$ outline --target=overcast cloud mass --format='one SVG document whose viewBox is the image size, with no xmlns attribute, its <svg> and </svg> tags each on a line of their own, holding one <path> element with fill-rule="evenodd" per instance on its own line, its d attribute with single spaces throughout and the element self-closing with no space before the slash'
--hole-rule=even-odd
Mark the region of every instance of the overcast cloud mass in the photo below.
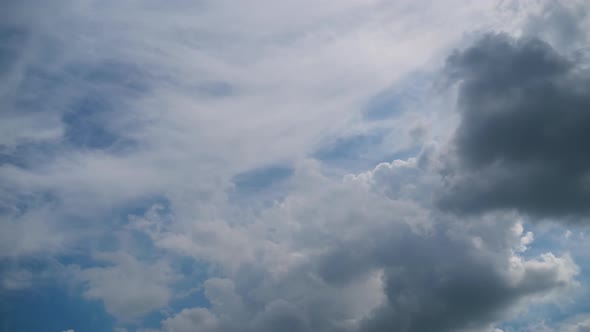
<svg viewBox="0 0 590 332">
<path fill-rule="evenodd" d="M 586 239 L 590 215 L 590 2 L 579 0 L 382 1 L 378 0 L 300 1 L 161 1 L 28 0 L 0 2 L 0 331 L 233 332 L 590 332 L 590 242 Z"/>
</svg>

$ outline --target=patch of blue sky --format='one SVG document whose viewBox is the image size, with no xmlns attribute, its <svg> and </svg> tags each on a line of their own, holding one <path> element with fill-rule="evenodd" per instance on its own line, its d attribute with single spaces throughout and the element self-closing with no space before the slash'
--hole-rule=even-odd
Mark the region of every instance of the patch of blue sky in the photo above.
<svg viewBox="0 0 590 332">
<path fill-rule="evenodd" d="M 197 307 L 204 308 L 210 308 L 211 304 L 205 295 L 204 290 L 201 286 L 209 277 L 209 267 L 206 263 L 197 261 L 190 257 L 178 255 L 173 255 L 167 257 L 171 267 L 178 277 L 171 285 L 175 294 L 166 307 L 152 312 L 142 317 L 140 325 L 144 328 L 159 328 L 161 321 L 187 308 L 193 308 Z"/>
<path fill-rule="evenodd" d="M 41 255 L 37 256 L 24 256 L 16 258 L 12 257 L 5 257 L 0 259 L 0 271 L 2 275 L 7 275 L 9 271 L 17 270 L 21 270 L 23 269 L 31 272 L 31 275 L 41 274 L 47 271 L 54 266 L 55 260 L 51 258 Z"/>
<path fill-rule="evenodd" d="M 79 148 L 102 149 L 108 149 L 112 151 L 127 150 L 133 148 L 134 144 L 133 140 L 121 133 L 126 131 L 125 124 L 121 123 L 122 114 L 133 111 L 129 102 L 149 92 L 151 77 L 143 70 L 135 65 L 119 61 L 103 61 L 96 64 L 89 64 L 79 63 L 70 65 L 67 71 L 71 77 L 84 83 L 85 90 L 83 94 L 74 97 L 67 107 L 62 118 L 65 128 L 64 138 L 69 143 Z"/>
<path fill-rule="evenodd" d="M 247 171 L 236 175 L 231 179 L 234 185 L 232 189 L 227 193 L 229 202 L 235 207 L 239 207 L 244 210 L 234 217 L 244 220 L 249 216 L 255 216 L 264 208 L 272 206 L 276 201 L 280 201 L 288 194 L 289 188 L 289 180 L 294 173 L 294 168 L 287 165 L 270 165 Z"/>
<path fill-rule="evenodd" d="M 30 35 L 26 29 L 17 26 L 5 25 L 0 25 L 0 77 L 7 74 L 13 67 L 21 57 L 26 45 L 26 43 Z"/>
<path fill-rule="evenodd" d="M 387 90 L 378 94 L 369 101 L 363 111 L 364 118 L 369 121 L 377 121 L 397 116 L 405 111 L 406 107 L 403 102 L 403 97 L 400 91 L 394 90 Z"/>
<path fill-rule="evenodd" d="M 82 269 L 90 268 L 95 267 L 107 267 L 111 265 L 111 263 L 101 260 L 96 260 L 91 257 L 91 251 L 85 250 L 72 250 L 68 252 L 56 255 L 51 259 L 56 261 L 59 266 L 68 267 L 78 267 Z"/>
<path fill-rule="evenodd" d="M 240 220 L 240 222 L 247 222 L 252 218 L 258 216 L 263 210 L 272 206 L 286 197 L 291 189 L 291 180 L 295 170 L 292 166 L 286 165 L 269 165 L 248 171 L 235 175 L 232 179 L 233 187 L 226 192 L 227 196 L 228 202 L 234 207 L 227 212 L 226 218 L 233 220 Z"/>
<path fill-rule="evenodd" d="M 568 233 L 568 225 L 544 223 L 538 221 L 534 223 L 528 222 L 524 223 L 525 233 L 531 231 L 534 235 L 534 240 L 520 255 L 528 259 L 534 259 L 546 253 L 550 252 L 558 256 L 565 254 L 570 254 L 573 260 L 580 268 L 580 273 L 575 279 L 580 283 L 575 290 L 566 301 L 533 306 L 521 316 L 501 326 L 506 331 L 514 331 L 525 330 L 533 322 L 544 322 L 549 326 L 555 326 L 568 319 L 580 314 L 586 314 L 590 312 L 590 275 L 587 270 L 590 265 L 590 255 L 588 255 L 588 245 L 579 231 Z M 578 228 L 573 226 L 572 230 Z"/>
<path fill-rule="evenodd" d="M 373 130 L 371 132 L 337 138 L 331 142 L 327 142 L 312 154 L 312 157 L 323 162 L 333 168 L 339 169 L 350 172 L 358 172 L 369 169 L 382 162 L 390 162 L 396 159 L 406 159 L 410 157 L 415 157 L 420 151 L 420 147 L 411 147 L 398 151 L 390 151 L 388 142 L 392 139 L 392 132 L 389 130 Z"/>
<path fill-rule="evenodd" d="M 30 170 L 43 168 L 62 156 L 76 150 L 98 149 L 113 154 L 131 153 L 138 144 L 127 132 L 124 124 L 117 123 L 118 119 L 115 109 L 119 107 L 125 107 L 124 99 L 117 101 L 108 96 L 89 93 L 83 97 L 66 102 L 62 101 L 52 101 L 51 93 L 58 88 L 52 87 L 34 88 L 33 90 L 42 91 L 39 95 L 27 101 L 30 105 L 19 105 L 11 111 L 17 118 L 28 112 L 39 112 L 39 120 L 54 117 L 58 124 L 60 117 L 62 122 L 63 136 L 44 140 L 30 140 L 22 139 L 9 146 L 0 146 L 0 165 L 7 165 Z"/>
<path fill-rule="evenodd" d="M 138 328 L 145 329 L 153 329 L 157 330 L 160 326 L 162 321 L 170 316 L 167 311 L 172 309 L 160 309 L 162 310 L 157 310 L 147 314 L 140 319 L 139 322 L 133 323 L 129 323 L 125 324 L 125 323 L 118 324 L 118 326 L 126 329 L 129 331 L 133 331 Z"/>
<path fill-rule="evenodd" d="M 31 169 L 46 165 L 56 157 L 56 155 L 63 149 L 60 145 L 53 141 L 46 141 L 35 141 L 23 142 L 15 146 L 4 146 L 0 145 L 0 166 L 9 165 L 24 169 Z"/>
<path fill-rule="evenodd" d="M 15 192 L 10 188 L 6 188 L 2 185 L 0 185 L 0 192 L 7 191 L 7 195 L 3 195 L 2 197 L 4 201 L 0 205 L 0 215 L 16 217 L 22 216 L 30 210 L 42 207 L 50 207 L 59 203 L 58 198 L 51 192 L 46 190 L 33 192 Z"/>
<path fill-rule="evenodd" d="M 211 304 L 205 294 L 203 288 L 185 288 L 186 293 L 179 296 L 171 301 L 169 307 L 171 311 L 175 313 L 187 308 L 192 308 L 196 307 L 205 308 L 210 308 Z M 193 285 L 201 283 L 206 280 L 190 279 L 191 284 Z"/>
<path fill-rule="evenodd" d="M 137 111 L 132 107 L 133 101 L 149 92 L 151 82 L 156 79 L 136 65 L 114 60 L 97 63 L 80 63 L 70 64 L 60 71 L 34 67 L 26 69 L 23 79 L 11 100 L 11 108 L 15 113 L 30 112 L 52 112 L 62 119 L 63 127 L 63 140 L 44 141 L 42 147 L 25 156 L 50 156 L 52 152 L 60 151 L 57 145 L 64 144 L 63 148 L 84 149 L 97 149 L 117 154 L 132 152 L 138 145 L 132 134 L 141 124 L 122 121 L 129 113 Z M 208 81 L 199 84 L 197 88 L 200 94 L 215 97 L 223 97 L 234 93 L 234 87 L 228 83 L 217 81 Z M 0 160 L 25 163 L 21 161 L 25 155 L 18 155 L 19 150 L 31 150 L 38 145 L 33 144 L 14 151 L 15 156 L 7 156 L 5 152 Z"/>
<path fill-rule="evenodd" d="M 64 65 L 51 65 L 40 63 L 28 62 L 23 70 L 23 76 L 16 91 L 15 98 L 19 110 L 44 110 L 43 106 L 49 101 L 55 101 L 50 105 L 55 105 L 58 99 L 72 97 L 65 92 L 72 93 L 76 96 L 103 91 L 108 92 L 108 97 L 119 96 L 133 97 L 149 91 L 149 76 L 138 67 L 124 62 L 110 61 L 103 61 L 98 63 L 88 62 L 77 62 Z"/>
<path fill-rule="evenodd" d="M 341 137 L 332 142 L 325 145 L 316 151 L 313 155 L 315 158 L 324 161 L 330 161 L 339 162 L 343 160 L 361 159 L 371 152 L 374 147 L 382 144 L 385 137 L 386 133 L 377 131 L 377 132 L 366 133 L 345 137 Z"/>
<path fill-rule="evenodd" d="M 27 271 L 29 277 L 20 280 L 22 287 L 16 287 L 0 288 L 0 331 L 62 331 L 70 329 L 89 331 L 111 331 L 114 325 L 114 320 L 106 311 L 101 302 L 97 301 L 89 301 L 81 296 L 80 287 L 75 287 L 65 279 L 60 277 L 60 272 L 64 272 L 64 267 L 53 258 L 45 257 L 21 257 L 17 260 L 13 259 L 6 259 L 0 260 L 0 272 L 6 276 L 12 271 Z"/>
<path fill-rule="evenodd" d="M 366 121 L 379 121 L 396 117 L 409 110 L 417 104 L 421 103 L 421 100 L 428 95 L 428 90 L 434 86 L 433 79 L 434 75 L 431 73 L 417 71 L 409 74 L 391 86 L 378 93 L 367 102 L 365 107 L 362 111 L 363 116 Z"/>
<path fill-rule="evenodd" d="M 64 141 L 78 148 L 120 150 L 127 150 L 133 147 L 134 143 L 131 139 L 121 135 L 114 130 L 109 124 L 117 117 L 117 107 L 124 107 L 124 103 L 111 100 L 98 95 L 88 95 L 76 101 L 72 106 L 71 110 L 65 113 L 62 118 L 65 127 L 64 136 Z"/>
<path fill-rule="evenodd" d="M 53 72 L 51 70 L 33 65 L 26 65 L 22 70 L 22 76 L 9 96 L 9 107 L 6 111 L 34 113 L 35 112 L 54 112 L 60 110 L 55 107 L 60 106 L 57 101 L 60 97 L 60 92 L 63 92 L 68 78 Z"/>
<path fill-rule="evenodd" d="M 112 331 L 115 325 L 115 320 L 108 314 L 100 301 L 90 301 L 81 297 L 78 293 L 73 292 L 64 285 L 56 284 L 37 285 L 35 288 L 22 290 L 4 291 L 0 297 L 0 330 L 5 331 L 64 331 L 70 329 L 77 331 L 97 332 Z"/>
<path fill-rule="evenodd" d="M 262 167 L 238 174 L 233 177 L 232 181 L 235 185 L 234 190 L 237 195 L 258 193 L 278 184 L 283 182 L 295 173 L 293 168 L 285 165 L 272 165 L 270 166 Z"/>
<path fill-rule="evenodd" d="M 208 264 L 190 257 L 178 254 L 171 254 L 167 256 L 171 268 L 180 277 L 173 282 L 172 287 L 178 296 L 171 301 L 170 307 L 179 309 L 191 306 L 201 306 L 205 307 L 209 306 L 209 302 L 204 296 L 202 287 L 199 286 L 210 277 L 211 272 Z"/>
</svg>

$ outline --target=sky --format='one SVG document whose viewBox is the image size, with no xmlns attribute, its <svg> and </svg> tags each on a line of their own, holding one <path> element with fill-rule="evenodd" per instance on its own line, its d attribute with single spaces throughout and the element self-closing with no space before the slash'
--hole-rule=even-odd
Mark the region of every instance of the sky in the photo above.
<svg viewBox="0 0 590 332">
<path fill-rule="evenodd" d="M 6 0 L 0 2 L 0 331 L 111 332 L 590 332 L 590 122 L 590 2 L 583 0 L 446 0 L 442 1 L 408 0 L 169 0 Z"/>
</svg>

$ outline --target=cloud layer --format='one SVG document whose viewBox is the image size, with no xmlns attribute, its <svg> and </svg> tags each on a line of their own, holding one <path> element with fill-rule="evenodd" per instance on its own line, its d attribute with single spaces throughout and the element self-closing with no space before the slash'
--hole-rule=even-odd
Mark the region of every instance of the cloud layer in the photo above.
<svg viewBox="0 0 590 332">
<path fill-rule="evenodd" d="M 585 4 L 529 1 L 342 1 L 174 1 L 164 4 L 151 1 L 63 1 L 45 4 L 28 1 L 0 3 L 0 261 L 0 330 L 152 331 L 259 332 L 272 331 L 317 332 L 497 332 L 541 330 L 583 331 L 588 324 L 583 297 L 588 293 L 584 233 L 589 188 L 587 148 L 590 102 Z M 31 318 L 34 311 L 54 313 Z M 533 223 L 546 218 L 558 223 Z"/>
</svg>

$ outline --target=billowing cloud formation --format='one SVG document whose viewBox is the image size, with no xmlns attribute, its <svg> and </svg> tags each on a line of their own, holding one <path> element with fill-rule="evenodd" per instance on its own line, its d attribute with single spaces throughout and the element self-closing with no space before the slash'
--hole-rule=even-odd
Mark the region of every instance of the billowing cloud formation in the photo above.
<svg viewBox="0 0 590 332">
<path fill-rule="evenodd" d="M 562 54 L 543 41 L 533 38 L 514 39 L 502 34 L 487 35 L 465 50 L 454 53 L 448 60 L 448 71 L 452 78 L 461 80 L 458 106 L 462 121 L 454 136 L 456 158 L 446 170 L 445 187 L 439 201 L 441 207 L 454 210 L 471 212 L 502 208 L 513 208 L 539 216 L 580 216 L 589 213 L 590 187 L 590 156 L 587 143 L 590 139 L 590 74 L 584 61 Z"/>
<path fill-rule="evenodd" d="M 550 253 L 527 259 L 517 253 L 526 249 L 531 237 L 511 215 L 468 220 L 456 220 L 429 210 L 425 202 L 415 201 L 416 194 L 427 189 L 428 182 L 415 159 L 379 165 L 375 170 L 334 182 L 318 173 L 317 165 L 304 165 L 297 169 L 298 182 L 309 184 L 291 193 L 282 203 L 265 211 L 260 219 L 249 225 L 219 228 L 208 243 L 209 249 L 221 251 L 229 245 L 242 246 L 244 251 L 251 250 L 252 255 L 238 255 L 220 260 L 213 256 L 205 255 L 199 247 L 187 247 L 180 245 L 192 237 L 197 243 L 194 233 L 179 242 L 179 235 L 162 228 L 157 233 L 142 220 L 140 224 L 158 244 L 196 258 L 203 257 L 218 263 L 226 276 L 222 278 L 211 278 L 204 283 L 204 292 L 211 304 L 210 308 L 187 309 L 161 323 L 165 331 L 185 331 L 188 326 L 202 326 L 205 331 L 400 331 L 482 331 L 515 314 L 523 306 L 551 299 L 575 286 L 574 278 L 579 270 L 569 256 L 556 256 Z M 231 239 L 237 233 L 250 240 L 225 243 L 221 239 Z M 179 246 L 169 246 L 174 239 Z"/>
</svg>

